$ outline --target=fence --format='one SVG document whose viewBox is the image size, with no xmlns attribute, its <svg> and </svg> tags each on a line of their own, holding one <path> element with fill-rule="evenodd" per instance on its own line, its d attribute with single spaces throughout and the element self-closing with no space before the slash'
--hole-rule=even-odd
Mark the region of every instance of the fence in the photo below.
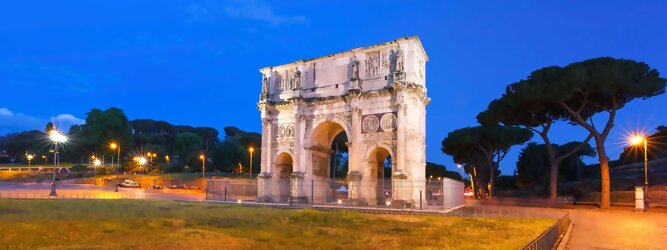
<svg viewBox="0 0 667 250">
<path fill-rule="evenodd" d="M 257 197 L 257 180 L 225 179 L 208 179 L 206 186 L 206 200 L 235 201 L 255 201 Z"/>
<path fill-rule="evenodd" d="M 251 180 L 245 179 L 207 179 L 206 200 L 253 202 L 257 201 L 281 204 L 289 204 L 296 203 L 314 205 L 345 205 L 421 209 L 447 209 L 463 205 L 463 183 L 447 179 L 443 181 L 399 181 L 388 179 L 382 179 L 364 182 L 354 185 L 343 179 L 324 179 L 312 178 L 301 183 L 301 187 L 293 186 L 289 178 L 276 178 L 259 185 L 256 179 Z M 300 196 L 294 191 L 295 187 L 301 189 Z M 263 192 L 258 192 L 258 188 L 262 188 Z"/>
<path fill-rule="evenodd" d="M 546 249 L 553 249 L 566 231 L 569 226 L 571 222 L 570 217 L 569 219 L 569 212 L 560 219 L 552 226 L 544 232 L 537 238 L 530 243 L 522 249 L 527 249 L 531 250 L 535 249 L 539 250 Z"/>
</svg>

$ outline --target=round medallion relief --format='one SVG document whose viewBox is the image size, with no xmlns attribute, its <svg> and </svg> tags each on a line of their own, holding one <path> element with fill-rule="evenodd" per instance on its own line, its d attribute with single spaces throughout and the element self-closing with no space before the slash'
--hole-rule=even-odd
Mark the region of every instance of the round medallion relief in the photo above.
<svg viewBox="0 0 667 250">
<path fill-rule="evenodd" d="M 362 128 L 364 132 L 368 133 L 372 133 L 377 131 L 379 127 L 379 119 L 374 115 L 369 115 L 365 117 L 362 122 Z"/>
<path fill-rule="evenodd" d="M 283 125 L 279 125 L 278 127 L 277 136 L 279 138 L 283 138 L 285 135 L 285 127 Z"/>
<path fill-rule="evenodd" d="M 396 129 L 397 125 L 397 120 L 396 116 L 392 113 L 387 113 L 383 115 L 380 121 L 380 127 L 381 127 L 383 131 L 392 131 Z"/>
<path fill-rule="evenodd" d="M 295 129 L 294 125 L 290 125 L 292 124 L 288 125 L 285 129 L 285 136 L 291 138 L 295 136 Z"/>
</svg>

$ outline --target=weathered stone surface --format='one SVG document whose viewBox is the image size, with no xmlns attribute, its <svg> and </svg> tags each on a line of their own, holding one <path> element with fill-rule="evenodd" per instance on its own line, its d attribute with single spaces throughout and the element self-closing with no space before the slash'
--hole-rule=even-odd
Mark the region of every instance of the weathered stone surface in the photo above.
<svg viewBox="0 0 667 250">
<path fill-rule="evenodd" d="M 348 137 L 349 157 L 348 185 L 350 202 L 373 204 L 379 194 L 374 189 L 383 170 L 380 166 L 384 158 L 391 156 L 394 181 L 400 181 L 401 185 L 392 185 L 392 199 L 416 204 L 425 179 L 425 106 L 431 101 L 427 96 L 425 84 L 425 64 L 428 59 L 418 37 L 406 37 L 384 43 L 320 57 L 262 69 L 262 92 L 258 106 L 262 120 L 262 175 L 259 196 L 278 196 L 285 193 L 283 185 L 288 185 L 291 200 L 296 201 L 311 196 L 315 203 L 333 200 L 329 196 L 329 166 L 332 140 L 339 133 L 344 131 Z M 279 179 L 288 175 L 287 170 L 292 172 L 289 184 Z"/>
</svg>

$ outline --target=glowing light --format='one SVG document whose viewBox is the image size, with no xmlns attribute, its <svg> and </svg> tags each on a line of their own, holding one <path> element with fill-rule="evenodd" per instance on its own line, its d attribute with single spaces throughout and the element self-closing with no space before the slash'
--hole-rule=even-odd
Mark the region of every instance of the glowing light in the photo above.
<svg viewBox="0 0 667 250">
<path fill-rule="evenodd" d="M 118 146 L 118 144 L 114 142 L 110 143 L 109 147 L 112 149 L 116 149 Z"/>
<path fill-rule="evenodd" d="M 95 159 L 97 160 L 94 160 L 94 166 L 100 166 L 101 165 L 101 161 L 99 159 Z"/>
<path fill-rule="evenodd" d="M 630 139 L 630 143 L 633 145 L 638 145 L 643 143 L 645 139 L 646 139 L 644 135 L 640 134 L 633 134 L 631 138 Z"/>
<path fill-rule="evenodd" d="M 204 160 L 204 155 L 203 154 L 198 157 L 202 160 Z"/>
<path fill-rule="evenodd" d="M 242 203 L 242 200 L 238 199 L 240 200 L 237 200 L 237 203 Z"/>
<path fill-rule="evenodd" d="M 390 206 L 391 204 L 390 200 L 389 202 L 388 200 L 386 203 L 387 206 Z"/>
<path fill-rule="evenodd" d="M 49 132 L 49 136 L 52 141 L 56 143 L 63 143 L 67 141 L 68 139 L 67 137 L 58 131 L 56 130 L 52 130 Z"/>
<path fill-rule="evenodd" d="M 147 163 L 147 159 L 144 157 L 139 157 L 138 160 L 137 160 L 140 165 L 145 165 Z"/>
<path fill-rule="evenodd" d="M 338 204 L 342 204 L 342 200 L 338 199 L 337 202 Z"/>
<path fill-rule="evenodd" d="M 251 147 L 248 149 L 250 153 L 254 152 L 254 149 L 255 148 Z"/>
</svg>

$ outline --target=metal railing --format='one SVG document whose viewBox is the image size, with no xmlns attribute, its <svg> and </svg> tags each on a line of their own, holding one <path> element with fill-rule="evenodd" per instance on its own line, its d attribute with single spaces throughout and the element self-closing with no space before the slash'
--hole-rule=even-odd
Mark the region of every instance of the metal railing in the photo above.
<svg viewBox="0 0 667 250">
<path fill-rule="evenodd" d="M 537 238 L 530 243 L 522 249 L 534 250 L 532 249 L 539 250 L 550 249 L 554 249 L 569 226 L 571 222 L 569 217 L 569 213 L 567 213 L 552 226 L 544 232 Z"/>
<path fill-rule="evenodd" d="M 303 196 L 292 197 L 292 187 L 289 179 L 278 179 L 272 180 L 271 186 L 262 193 L 258 191 L 259 184 L 257 179 L 208 179 L 206 187 L 206 200 L 216 201 L 249 202 L 271 203 L 278 204 L 329 205 L 345 206 L 347 205 L 375 207 L 382 208 L 433 209 L 443 210 L 463 205 L 463 193 L 462 184 L 457 188 L 444 181 L 393 181 L 389 179 L 381 179 L 368 183 L 361 184 L 356 186 L 357 199 L 350 197 L 350 183 L 344 179 L 309 180 L 302 183 Z M 363 201 L 360 203 L 350 204 L 359 200 Z M 455 196 L 460 196 L 457 200 Z"/>
</svg>

